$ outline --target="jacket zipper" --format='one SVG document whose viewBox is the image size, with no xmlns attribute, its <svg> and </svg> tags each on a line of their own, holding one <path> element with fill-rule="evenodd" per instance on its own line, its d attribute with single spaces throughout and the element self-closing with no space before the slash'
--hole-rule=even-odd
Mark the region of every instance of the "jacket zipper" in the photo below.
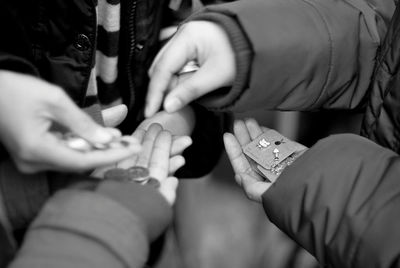
<svg viewBox="0 0 400 268">
<path fill-rule="evenodd" d="M 130 44 L 128 58 L 126 66 L 127 77 L 128 81 L 128 85 L 130 94 L 129 103 L 129 107 L 133 107 L 135 100 L 134 83 L 133 79 L 132 64 L 132 60 L 135 52 L 136 42 L 136 31 L 135 27 L 136 17 L 136 12 L 137 2 L 138 1 L 134 0 L 131 7 L 131 11 L 129 15 L 128 26 L 129 38 Z"/>
</svg>

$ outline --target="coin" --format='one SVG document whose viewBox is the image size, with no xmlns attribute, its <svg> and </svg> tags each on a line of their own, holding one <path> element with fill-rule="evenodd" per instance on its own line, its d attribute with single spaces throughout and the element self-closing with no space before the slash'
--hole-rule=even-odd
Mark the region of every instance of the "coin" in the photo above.
<svg viewBox="0 0 400 268">
<path fill-rule="evenodd" d="M 122 182 L 130 180 L 129 179 L 129 173 L 126 169 L 118 168 L 114 168 L 105 172 L 104 177 L 105 179 L 118 181 L 122 181 Z"/>
<path fill-rule="evenodd" d="M 161 187 L 160 186 L 160 182 L 156 179 L 151 177 L 147 180 L 146 185 L 147 185 L 157 188 Z"/>
<path fill-rule="evenodd" d="M 144 167 L 138 166 L 134 166 L 129 168 L 128 167 L 129 179 L 137 182 L 141 182 L 147 180 L 150 174 L 148 169 Z"/>
<path fill-rule="evenodd" d="M 77 136 L 69 135 L 64 137 L 64 141 L 67 146 L 72 149 L 75 150 L 82 152 L 87 152 L 91 150 L 92 148 L 91 144 L 89 143 L 84 139 Z"/>
<path fill-rule="evenodd" d="M 200 67 L 198 63 L 195 61 L 189 61 L 178 73 L 178 75 L 181 75 L 198 71 Z"/>
</svg>

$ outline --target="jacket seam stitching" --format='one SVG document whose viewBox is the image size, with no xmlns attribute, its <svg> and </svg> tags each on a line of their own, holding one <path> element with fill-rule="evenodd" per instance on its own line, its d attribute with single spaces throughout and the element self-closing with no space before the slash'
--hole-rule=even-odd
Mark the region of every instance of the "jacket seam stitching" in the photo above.
<svg viewBox="0 0 400 268">
<path fill-rule="evenodd" d="M 332 72 L 333 66 L 333 60 L 334 48 L 332 34 L 328 26 L 328 24 L 325 18 L 321 12 L 318 9 L 315 4 L 308 0 L 301 0 L 305 3 L 311 6 L 316 12 L 321 19 L 326 30 L 328 36 L 329 46 L 329 56 L 328 71 L 327 73 L 325 82 L 323 86 L 322 85 L 322 90 L 319 97 L 317 99 L 311 106 L 312 107 L 314 106 L 322 99 L 326 92 L 328 87 L 329 82 L 331 79 Z"/>
</svg>

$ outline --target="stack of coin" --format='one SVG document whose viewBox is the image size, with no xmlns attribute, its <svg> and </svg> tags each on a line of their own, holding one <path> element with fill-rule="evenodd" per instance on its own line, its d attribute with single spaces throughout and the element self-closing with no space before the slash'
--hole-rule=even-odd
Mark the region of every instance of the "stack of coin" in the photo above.
<svg viewBox="0 0 400 268">
<path fill-rule="evenodd" d="M 122 182 L 132 182 L 149 185 L 154 187 L 157 188 L 160 186 L 160 182 L 156 179 L 151 177 L 148 169 L 144 167 L 136 166 L 134 166 L 127 169 L 119 168 L 114 168 L 109 170 L 104 174 L 104 178 L 108 180 L 114 180 Z"/>
<path fill-rule="evenodd" d="M 149 178 L 149 176 L 150 174 L 148 169 L 144 167 L 138 166 L 134 166 L 127 169 L 129 175 L 128 175 L 130 180 L 141 183 L 146 183 Z"/>
<path fill-rule="evenodd" d="M 61 135 L 61 137 L 64 142 L 69 148 L 82 152 L 88 152 L 94 150 L 105 150 L 113 148 L 119 148 L 126 147 L 130 145 L 129 141 L 124 139 L 124 137 L 120 137 L 112 139 L 110 142 L 106 143 L 94 143 L 87 140 L 73 133 L 69 132 Z"/>
</svg>

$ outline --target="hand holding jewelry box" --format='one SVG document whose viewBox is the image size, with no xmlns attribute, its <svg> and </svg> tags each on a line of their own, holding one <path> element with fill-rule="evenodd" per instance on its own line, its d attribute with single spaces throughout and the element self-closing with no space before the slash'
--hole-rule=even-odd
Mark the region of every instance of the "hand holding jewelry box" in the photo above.
<svg viewBox="0 0 400 268">
<path fill-rule="evenodd" d="M 234 134 L 226 133 L 224 137 L 225 148 L 235 173 L 235 178 L 237 182 L 244 190 L 249 198 L 254 201 L 261 202 L 261 196 L 271 185 L 275 181 L 285 168 L 293 163 L 307 148 L 301 144 L 291 141 L 276 131 L 259 126 L 257 122 L 253 119 L 248 119 L 244 121 L 238 120 L 234 123 Z"/>
</svg>

